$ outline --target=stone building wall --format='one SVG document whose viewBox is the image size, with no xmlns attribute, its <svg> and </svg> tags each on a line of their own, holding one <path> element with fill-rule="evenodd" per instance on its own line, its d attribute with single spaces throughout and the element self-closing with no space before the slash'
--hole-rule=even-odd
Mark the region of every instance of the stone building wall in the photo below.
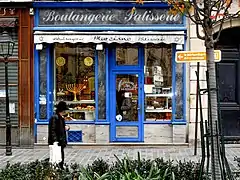
<svg viewBox="0 0 240 180">
<path fill-rule="evenodd" d="M 161 124 L 145 124 L 144 127 L 144 143 L 149 144 L 185 144 L 186 142 L 186 125 L 181 125 Z M 78 142 L 81 143 L 86 144 L 88 143 L 93 144 L 91 143 L 100 144 L 106 144 L 110 143 L 110 126 L 108 125 L 104 125 L 82 124 L 69 124 L 71 132 L 72 131 L 82 131 L 82 142 Z M 37 138 L 36 143 L 39 144 L 45 144 L 45 146 L 48 142 L 48 125 L 44 124 L 46 125 L 37 125 Z M 129 136 L 131 136 L 133 132 L 131 128 L 127 133 L 125 128 L 124 129 L 124 135 L 129 134 Z"/>
<path fill-rule="evenodd" d="M 196 109 L 196 75 L 195 71 L 197 70 L 197 63 L 189 63 L 188 65 L 187 63 L 188 79 L 188 94 L 187 98 L 188 102 L 188 129 L 189 143 L 193 145 L 195 135 Z M 192 22 L 188 21 L 188 26 L 187 51 L 205 51 L 205 48 L 204 41 L 197 38 L 196 31 L 196 25 Z M 206 73 L 207 67 L 205 61 L 204 63 L 200 63 L 200 74 L 199 72 L 200 86 L 202 88 L 206 88 L 207 85 L 206 80 Z M 207 101 L 208 96 L 203 94 L 202 98 L 203 114 L 204 119 L 207 120 L 207 110 L 208 106 Z M 231 8 L 230 9 L 230 13 L 232 13 L 236 12 L 239 8 L 239 2 L 235 0 L 233 0 L 233 3 Z M 230 22 L 226 22 L 223 27 L 223 29 L 228 28 L 232 26 Z M 214 28 L 214 32 L 218 32 L 218 27 Z M 198 131 L 198 140 L 200 140 L 200 131 Z M 199 122 L 200 121 L 200 117 L 199 116 L 198 121 Z M 201 30 L 200 28 L 200 32 L 202 32 Z M 200 127 L 200 123 L 199 126 L 197 127 Z"/>
</svg>

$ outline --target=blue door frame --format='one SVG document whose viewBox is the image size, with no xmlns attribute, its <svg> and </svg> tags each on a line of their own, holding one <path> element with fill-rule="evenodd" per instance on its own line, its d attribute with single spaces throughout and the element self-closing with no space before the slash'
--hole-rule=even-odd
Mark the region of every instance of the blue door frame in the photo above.
<svg viewBox="0 0 240 180">
<path fill-rule="evenodd" d="M 110 141 L 113 142 L 143 142 L 144 133 L 144 124 L 143 126 L 144 118 L 144 71 L 143 73 L 144 67 L 144 48 L 141 44 L 138 47 L 138 64 L 135 66 L 126 65 L 116 66 L 116 48 L 112 46 L 109 50 L 109 55 L 108 53 L 109 61 L 109 86 L 109 95 L 110 99 L 109 108 L 109 117 L 111 126 L 110 131 Z M 120 122 L 116 121 L 116 77 L 118 74 L 125 75 L 123 74 L 130 75 L 138 75 L 138 109 L 139 107 L 138 114 L 138 121 L 136 122 L 132 121 L 126 122 L 127 121 Z M 118 126 L 138 127 L 138 137 L 117 137 L 116 130 Z"/>
</svg>

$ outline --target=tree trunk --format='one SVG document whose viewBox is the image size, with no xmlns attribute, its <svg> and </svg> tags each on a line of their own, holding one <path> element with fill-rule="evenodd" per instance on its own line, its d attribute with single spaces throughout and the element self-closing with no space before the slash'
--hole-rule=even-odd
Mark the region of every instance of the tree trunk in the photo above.
<svg viewBox="0 0 240 180">
<path fill-rule="evenodd" d="M 218 147 L 217 143 L 220 142 L 217 140 L 218 136 L 216 136 L 217 131 L 218 113 L 217 93 L 216 84 L 216 67 L 214 55 L 214 50 L 213 41 L 210 40 L 210 42 L 206 42 L 206 48 L 207 64 L 207 68 L 209 75 L 209 85 L 210 93 L 209 91 L 210 97 L 211 111 L 210 115 L 209 120 L 210 129 L 212 129 L 212 135 L 211 133 L 212 138 L 210 138 L 212 147 L 211 156 L 211 164 L 212 180 L 221 180 L 221 174 L 220 163 L 219 165 L 220 160 L 218 156 Z"/>
</svg>

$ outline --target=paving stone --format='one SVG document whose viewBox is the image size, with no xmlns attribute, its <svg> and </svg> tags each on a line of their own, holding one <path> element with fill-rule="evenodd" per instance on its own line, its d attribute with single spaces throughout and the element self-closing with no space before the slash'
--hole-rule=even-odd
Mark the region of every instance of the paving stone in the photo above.
<svg viewBox="0 0 240 180">
<path fill-rule="evenodd" d="M 127 156 L 132 159 L 137 159 L 137 153 L 140 152 L 142 158 L 149 159 L 157 158 L 158 157 L 162 157 L 167 160 L 168 159 L 176 160 L 177 161 L 182 160 L 200 161 L 201 157 L 200 153 L 202 149 L 198 149 L 198 155 L 196 156 L 193 155 L 193 147 L 189 148 L 189 147 L 145 147 L 140 148 L 138 147 L 107 147 L 82 147 L 66 148 L 65 153 L 65 162 L 68 164 L 75 163 L 79 163 L 85 166 L 90 163 L 99 158 L 101 158 L 111 163 L 111 162 L 116 161 L 115 154 L 120 158 L 123 158 Z M 5 149 L 0 149 L 0 168 L 4 168 L 9 161 L 12 164 L 17 162 L 26 163 L 37 160 L 43 160 L 49 157 L 49 151 L 47 147 L 41 148 L 36 147 L 32 149 L 13 149 L 13 156 L 5 156 Z M 240 157 L 240 147 L 227 147 L 226 150 L 226 155 L 230 165 L 233 170 L 237 169 L 237 164 L 234 160 L 234 157 Z"/>
</svg>

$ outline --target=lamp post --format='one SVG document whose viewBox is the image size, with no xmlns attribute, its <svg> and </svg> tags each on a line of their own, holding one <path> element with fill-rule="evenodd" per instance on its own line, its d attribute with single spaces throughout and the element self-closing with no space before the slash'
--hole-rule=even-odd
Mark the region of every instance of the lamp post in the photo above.
<svg viewBox="0 0 240 180">
<path fill-rule="evenodd" d="M 4 58 L 5 68 L 5 80 L 6 106 L 6 156 L 11 156 L 12 154 L 11 135 L 11 125 L 9 107 L 9 103 L 8 78 L 8 59 L 11 55 L 12 57 L 14 46 L 14 42 L 10 36 L 9 36 L 8 32 L 4 31 L 0 36 L 0 56 Z"/>
</svg>

